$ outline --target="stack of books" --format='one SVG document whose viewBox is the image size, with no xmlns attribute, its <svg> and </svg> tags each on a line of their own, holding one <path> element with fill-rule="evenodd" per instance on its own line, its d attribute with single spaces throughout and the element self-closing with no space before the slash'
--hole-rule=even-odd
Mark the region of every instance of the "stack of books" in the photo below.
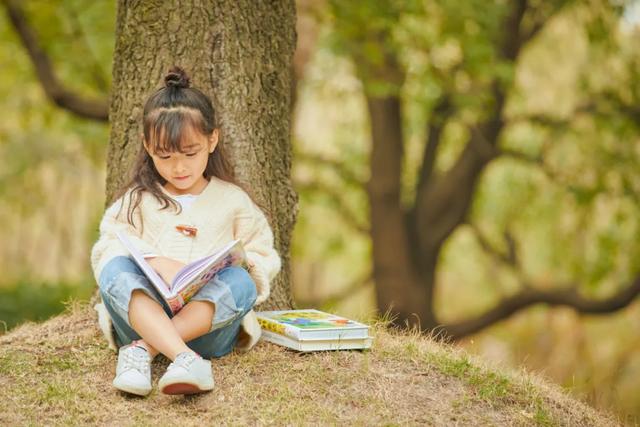
<svg viewBox="0 0 640 427">
<path fill-rule="evenodd" d="M 313 309 L 306 309 L 302 310 L 264 311 L 255 313 L 262 328 L 262 339 L 269 342 L 303 352 L 330 350 L 367 349 L 371 347 L 372 339 L 369 335 L 369 326 L 343 317 Z"/>
</svg>

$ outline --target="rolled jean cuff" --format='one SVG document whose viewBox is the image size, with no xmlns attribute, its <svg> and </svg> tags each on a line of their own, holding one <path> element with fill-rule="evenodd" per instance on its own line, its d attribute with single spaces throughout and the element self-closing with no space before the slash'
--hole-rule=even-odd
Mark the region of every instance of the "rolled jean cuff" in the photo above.
<svg viewBox="0 0 640 427">
<path fill-rule="evenodd" d="M 247 311 L 246 306 L 252 307 L 255 300 L 255 285 L 246 270 L 240 267 L 227 267 L 219 272 L 202 288 L 193 296 L 192 301 L 205 301 L 212 302 L 215 306 L 215 310 L 211 326 L 209 332 L 228 326 L 235 320 L 242 317 Z"/>
<path fill-rule="evenodd" d="M 101 273 L 99 280 L 100 293 L 103 299 L 121 320 L 131 327 L 129 320 L 129 307 L 132 295 L 135 290 L 139 290 L 143 292 L 160 305 L 166 310 L 166 304 L 164 304 L 162 298 L 139 268 L 130 258 L 121 256 L 115 258 L 107 263 Z"/>
<path fill-rule="evenodd" d="M 237 307 L 230 288 L 227 284 L 220 280 L 215 276 L 197 293 L 192 297 L 191 301 L 204 301 L 212 303 L 215 308 L 210 328 L 208 332 L 222 328 L 228 325 L 239 316 L 240 311 Z"/>
</svg>

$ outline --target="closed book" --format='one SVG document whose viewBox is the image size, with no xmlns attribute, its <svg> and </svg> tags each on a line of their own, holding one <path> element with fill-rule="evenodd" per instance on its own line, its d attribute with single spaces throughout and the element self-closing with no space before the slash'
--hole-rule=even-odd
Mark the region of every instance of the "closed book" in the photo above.
<svg viewBox="0 0 640 427">
<path fill-rule="evenodd" d="M 300 341 L 322 339 L 327 340 L 350 339 L 364 339 L 369 337 L 369 326 L 337 315 L 324 312 L 314 309 L 304 309 L 302 310 L 264 311 L 256 313 L 258 321 L 263 329 Z"/>
<path fill-rule="evenodd" d="M 302 352 L 334 350 L 370 349 L 372 342 L 372 337 L 363 338 L 330 340 L 322 339 L 317 339 L 302 341 L 295 340 L 287 336 L 278 334 L 268 330 L 263 330 L 261 338 L 262 340 L 286 347 L 295 350 Z"/>
</svg>

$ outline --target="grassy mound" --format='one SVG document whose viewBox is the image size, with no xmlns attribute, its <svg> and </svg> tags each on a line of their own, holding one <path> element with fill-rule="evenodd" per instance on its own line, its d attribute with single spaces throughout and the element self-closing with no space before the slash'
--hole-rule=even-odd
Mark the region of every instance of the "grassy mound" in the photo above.
<svg viewBox="0 0 640 427">
<path fill-rule="evenodd" d="M 617 421 L 570 397 L 560 390 L 529 374 L 490 368 L 462 352 L 417 335 L 388 331 L 380 324 L 373 326 L 374 346 L 369 352 L 348 351 L 299 354 L 262 341 L 250 353 L 229 355 L 213 362 L 216 388 L 213 392 L 190 397 L 161 395 L 156 388 L 148 398 L 131 397 L 117 392 L 111 384 L 115 370 L 116 354 L 108 349 L 98 330 L 95 312 L 85 304 L 69 308 L 67 313 L 41 324 L 26 324 L 0 338 L 0 425 L 166 425 L 255 424 L 294 425 L 359 424 L 372 425 L 537 425 L 598 426 L 617 425 Z M 160 356 L 153 364 L 154 386 L 169 362 Z"/>
</svg>

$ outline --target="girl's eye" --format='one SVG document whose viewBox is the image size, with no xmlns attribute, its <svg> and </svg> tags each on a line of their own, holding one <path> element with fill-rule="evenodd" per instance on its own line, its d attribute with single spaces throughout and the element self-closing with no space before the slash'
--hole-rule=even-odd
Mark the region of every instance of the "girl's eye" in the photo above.
<svg viewBox="0 0 640 427">
<path fill-rule="evenodd" d="M 166 160 L 170 158 L 170 156 L 166 155 L 161 155 L 157 157 L 161 158 L 159 159 Z"/>
<path fill-rule="evenodd" d="M 191 157 L 195 156 L 197 153 L 198 152 L 193 152 L 191 153 L 186 153 L 186 156 Z"/>
</svg>

